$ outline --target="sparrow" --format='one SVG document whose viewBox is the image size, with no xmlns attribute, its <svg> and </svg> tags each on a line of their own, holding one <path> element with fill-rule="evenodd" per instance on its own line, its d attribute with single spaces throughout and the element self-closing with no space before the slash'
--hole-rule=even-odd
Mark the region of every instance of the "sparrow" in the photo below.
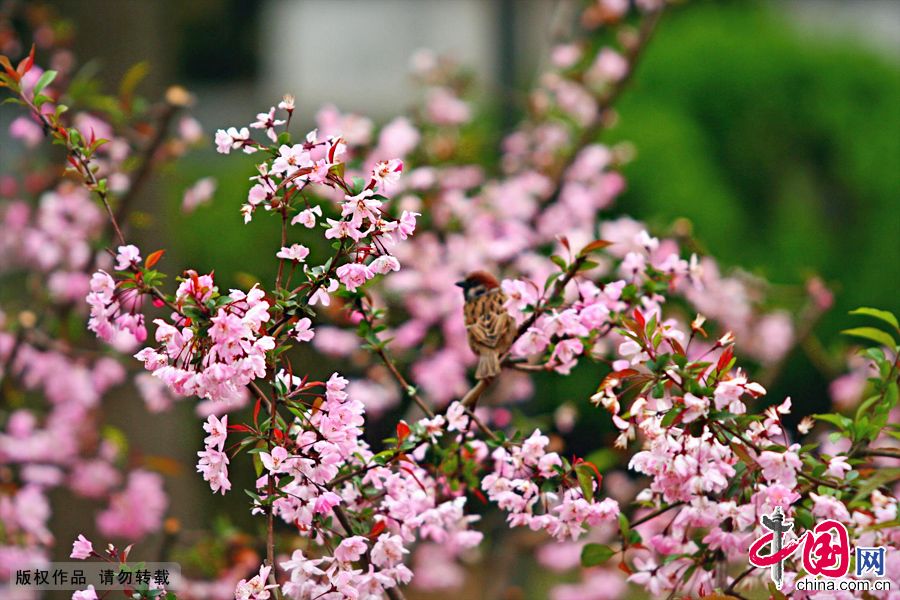
<svg viewBox="0 0 900 600">
<path fill-rule="evenodd" d="M 463 308 L 469 346 L 479 358 L 475 376 L 479 380 L 494 378 L 501 373 L 500 357 L 507 352 L 515 339 L 517 331 L 515 320 L 507 311 L 505 305 L 507 298 L 495 277 L 484 271 L 476 271 L 471 273 L 463 280 L 455 284 L 463 289 L 465 303 Z"/>
</svg>

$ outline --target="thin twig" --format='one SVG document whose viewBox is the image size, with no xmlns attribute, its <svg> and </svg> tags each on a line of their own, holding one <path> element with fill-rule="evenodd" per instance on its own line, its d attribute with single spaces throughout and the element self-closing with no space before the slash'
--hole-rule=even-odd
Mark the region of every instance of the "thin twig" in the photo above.
<svg viewBox="0 0 900 600">
<path fill-rule="evenodd" d="M 676 508 L 685 504 L 683 501 L 679 501 L 660 508 L 630 523 L 630 527 L 634 528 L 659 516 L 674 508 Z"/>
</svg>

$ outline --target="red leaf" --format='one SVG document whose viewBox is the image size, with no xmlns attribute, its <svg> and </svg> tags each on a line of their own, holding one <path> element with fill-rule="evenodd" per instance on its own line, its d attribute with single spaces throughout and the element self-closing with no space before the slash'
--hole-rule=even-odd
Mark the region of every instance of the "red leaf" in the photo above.
<svg viewBox="0 0 900 600">
<path fill-rule="evenodd" d="M 33 44 L 30 51 L 29 55 L 19 63 L 16 70 L 19 75 L 23 76 L 30 71 L 33 66 L 34 62 L 35 52 L 35 45 Z"/>
<path fill-rule="evenodd" d="M 646 322 L 644 317 L 638 308 L 635 308 L 633 312 L 633 316 L 635 320 L 639 326 L 642 331 L 646 328 Z"/>
<path fill-rule="evenodd" d="M 261 407 L 261 398 L 258 398 L 255 404 L 253 414 L 253 421 L 258 429 L 258 417 Z"/>
<path fill-rule="evenodd" d="M 718 360 L 716 370 L 721 371 L 726 367 L 733 357 L 733 348 L 730 346 L 723 351 Z"/>
<path fill-rule="evenodd" d="M 164 254 L 166 250 L 162 249 L 156 251 L 152 253 L 146 258 L 145 263 L 145 267 L 149 269 L 154 267 Z"/>
<path fill-rule="evenodd" d="M 285 439 L 285 435 L 284 432 L 279 429 L 275 428 L 273 431 L 273 434 L 276 440 L 280 443 Z"/>
<path fill-rule="evenodd" d="M 381 533 L 385 530 L 386 526 L 384 521 L 379 521 L 374 524 L 367 537 L 370 539 L 374 539 Z"/>
<path fill-rule="evenodd" d="M 410 428 L 405 421 L 401 420 L 397 425 L 396 428 L 398 440 L 398 445 L 402 443 L 410 434 Z"/>
<path fill-rule="evenodd" d="M 334 162 L 335 153 L 339 145 L 344 142 L 343 138 L 338 138 L 329 150 L 328 157 L 329 162 Z"/>
<path fill-rule="evenodd" d="M 623 559 L 618 565 L 618 568 L 622 571 L 628 575 L 632 575 L 633 573 L 632 571 L 625 562 Z"/>
<path fill-rule="evenodd" d="M 409 474 L 419 486 L 426 494 L 429 493 L 428 489 L 425 487 L 415 474 L 415 473 L 410 467 L 401 466 L 400 469 L 405 472 Z"/>
<path fill-rule="evenodd" d="M 604 240 L 595 240 L 588 244 L 581 250 L 581 254 L 584 255 L 604 248 L 609 246 L 614 243 Z"/>
<path fill-rule="evenodd" d="M 476 489 L 472 489 L 470 490 L 483 504 L 487 505 L 488 503 L 487 499 L 486 498 L 480 490 Z"/>
<path fill-rule="evenodd" d="M 234 424 L 226 426 L 229 431 L 244 432 L 248 432 L 252 431 L 251 428 L 246 425 L 242 424 Z"/>
<path fill-rule="evenodd" d="M 598 483 L 598 487 L 602 482 L 603 478 L 597 467 L 592 462 L 582 459 L 577 459 L 576 464 L 585 464 L 591 468 L 596 475 Z"/>
</svg>

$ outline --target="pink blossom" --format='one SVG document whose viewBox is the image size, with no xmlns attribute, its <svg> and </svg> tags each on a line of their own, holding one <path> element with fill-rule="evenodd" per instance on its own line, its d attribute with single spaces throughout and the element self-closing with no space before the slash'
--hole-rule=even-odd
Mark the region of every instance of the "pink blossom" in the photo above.
<svg viewBox="0 0 900 600">
<path fill-rule="evenodd" d="M 203 425 L 203 429 L 209 434 L 204 440 L 206 447 L 215 447 L 221 452 L 224 448 L 227 436 L 227 428 L 228 416 L 224 415 L 220 421 L 215 415 L 209 415 L 207 422 Z"/>
<path fill-rule="evenodd" d="M 375 566 L 389 568 L 403 561 L 403 555 L 409 552 L 404 546 L 402 538 L 398 535 L 393 535 L 385 533 L 379 536 L 372 549 L 371 556 L 372 561 Z"/>
<path fill-rule="evenodd" d="M 338 221 L 328 218 L 326 221 L 330 227 L 326 230 L 325 235 L 326 239 L 332 239 L 349 238 L 355 241 L 359 241 L 365 234 L 357 229 L 350 221 Z"/>
<path fill-rule="evenodd" d="M 318 514 L 328 514 L 333 508 L 341 503 L 341 497 L 333 492 L 325 492 L 317 498 L 315 503 L 314 512 Z"/>
<path fill-rule="evenodd" d="M 374 272 L 368 266 L 361 263 L 350 263 L 340 266 L 335 272 L 338 278 L 344 285 L 348 291 L 353 292 L 355 291 L 368 280 L 374 277 Z"/>
<path fill-rule="evenodd" d="M 372 178 L 379 187 L 383 189 L 386 186 L 391 185 L 399 181 L 400 175 L 403 169 L 403 161 L 399 159 L 393 159 L 385 161 L 381 161 L 376 164 L 372 172 Z"/>
<path fill-rule="evenodd" d="M 369 266 L 374 273 L 379 274 L 387 274 L 393 271 L 400 271 L 400 264 L 396 257 L 389 255 L 381 255 L 371 262 Z"/>
<path fill-rule="evenodd" d="M 368 548 L 366 538 L 359 536 L 352 536 L 344 539 L 334 551 L 334 558 L 342 562 L 352 562 L 357 560 L 365 553 Z"/>
<path fill-rule="evenodd" d="M 277 446 L 272 449 L 271 453 L 264 452 L 259 455 L 261 461 L 266 469 L 272 473 L 278 473 L 285 470 L 284 464 L 290 455 L 288 451 L 283 446 Z"/>
<path fill-rule="evenodd" d="M 32 148 L 39 144 L 43 138 L 43 132 L 40 126 L 32 119 L 21 115 L 12 121 L 9 128 L 9 133 L 12 138 L 21 140 L 28 148 Z"/>
<path fill-rule="evenodd" d="M 93 585 L 89 585 L 87 589 L 79 591 L 74 592 L 72 596 L 72 600 L 99 600 Z"/>
<path fill-rule="evenodd" d="M 405 157 L 418 144 L 420 137 L 419 133 L 407 118 L 403 117 L 399 117 L 384 126 L 379 137 L 377 149 L 375 154 L 380 156 L 397 157 Z"/>
<path fill-rule="evenodd" d="M 535 305 L 538 299 L 536 287 L 531 282 L 520 280 L 503 280 L 501 286 L 508 299 L 505 307 L 513 314 L 523 311 L 526 307 Z"/>
<path fill-rule="evenodd" d="M 320 206 L 316 205 L 315 207 L 304 209 L 291 220 L 292 225 L 299 223 L 308 228 L 313 228 L 316 224 L 316 217 L 322 217 L 322 210 Z"/>
<path fill-rule="evenodd" d="M 275 132 L 275 127 L 285 124 L 285 120 L 275 119 L 275 107 L 271 107 L 267 113 L 258 113 L 254 122 L 250 124 L 250 128 L 261 129 L 265 130 L 267 137 L 273 142 L 277 142 L 277 135 Z"/>
<path fill-rule="evenodd" d="M 459 402 L 453 402 L 447 409 L 446 413 L 447 427 L 448 431 L 458 431 L 464 433 L 468 430 L 469 424 L 469 417 L 466 412 L 465 407 Z"/>
<path fill-rule="evenodd" d="M 689 423 L 699 418 L 704 417 L 708 414 L 709 402 L 705 397 L 699 398 L 690 393 L 686 393 L 683 399 L 685 409 L 681 415 L 683 423 Z"/>
<path fill-rule="evenodd" d="M 290 113 L 294 111 L 295 107 L 295 97 L 290 94 L 285 94 L 280 102 L 279 101 L 278 108 L 284 110 Z"/>
<path fill-rule="evenodd" d="M 218 153 L 229 154 L 232 149 L 243 149 L 245 153 L 252 153 L 257 150 L 249 144 L 250 140 L 250 133 L 248 128 L 244 127 L 238 130 L 234 127 L 231 127 L 226 130 L 218 129 L 215 135 L 215 141 Z"/>
<path fill-rule="evenodd" d="M 73 543 L 73 548 L 69 558 L 83 560 L 88 558 L 92 555 L 93 551 L 92 543 L 81 534 L 79 534 L 77 539 Z"/>
<path fill-rule="evenodd" d="M 310 252 L 309 248 L 300 244 L 294 244 L 289 247 L 282 247 L 280 251 L 275 255 L 278 258 L 299 262 L 304 262 Z"/>
<path fill-rule="evenodd" d="M 421 215 L 416 212 L 411 212 L 404 210 L 401 215 L 397 229 L 397 232 L 401 240 L 405 240 L 414 233 L 416 226 L 416 217 Z"/>
<path fill-rule="evenodd" d="M 300 342 L 307 342 L 313 339 L 315 335 L 315 330 L 311 328 L 312 321 L 307 316 L 297 321 L 294 326 L 292 336 Z"/>
<path fill-rule="evenodd" d="M 468 104 L 456 96 L 452 90 L 444 87 L 439 87 L 430 89 L 426 101 L 426 112 L 429 119 L 434 123 L 441 125 L 458 125 L 469 121 L 471 117 L 471 112 Z"/>
<path fill-rule="evenodd" d="M 259 573 L 249 580 L 241 579 L 236 586 L 234 592 L 234 596 L 235 600 L 266 600 L 272 596 L 270 590 L 279 586 L 272 584 L 266 585 L 271 570 L 271 566 L 260 566 Z"/>
<path fill-rule="evenodd" d="M 852 466 L 847 463 L 847 456 L 834 456 L 828 461 L 828 465 L 825 473 L 830 476 L 839 479 L 843 479 L 846 473 L 852 470 Z"/>
<path fill-rule="evenodd" d="M 204 451 L 198 452 L 199 460 L 197 466 L 197 471 L 201 473 L 204 480 L 208 482 L 213 493 L 221 492 L 223 495 L 231 489 L 231 483 L 228 477 L 228 468 L 229 460 L 226 454 L 220 450 L 208 446 Z"/>
<path fill-rule="evenodd" d="M 182 210 L 185 212 L 191 212 L 201 205 L 208 203 L 211 199 L 217 187 L 217 182 L 215 178 L 211 177 L 205 177 L 200 179 L 192 186 L 185 191 L 182 202 Z"/>
<path fill-rule="evenodd" d="M 814 516 L 826 519 L 834 519 L 845 523 L 850 521 L 850 515 L 846 507 L 843 502 L 833 496 L 816 494 L 814 491 L 808 494 L 813 501 L 812 515 Z"/>
<path fill-rule="evenodd" d="M 163 491 L 162 479 L 158 474 L 136 469 L 129 476 L 124 490 L 112 496 L 108 508 L 97 517 L 98 528 L 103 535 L 111 537 L 120 537 L 132 540 L 136 540 L 160 527 L 168 501 Z"/>
<path fill-rule="evenodd" d="M 282 145 L 279 149 L 279 154 L 273 163 L 271 170 L 272 174 L 290 177 L 301 168 L 308 167 L 312 165 L 309 153 L 302 144 L 295 144 L 292 146 Z"/>
<path fill-rule="evenodd" d="M 802 463 L 796 452 L 799 446 L 795 445 L 784 452 L 777 452 L 768 450 L 761 452 L 757 460 L 762 470 L 763 477 L 770 483 L 780 483 L 793 488 L 796 484 L 796 472 L 801 469 Z"/>
<path fill-rule="evenodd" d="M 183 140 L 189 144 L 195 144 L 199 142 L 203 139 L 203 130 L 198 120 L 189 116 L 182 116 L 178 122 L 178 134 L 181 138 Z"/>
<path fill-rule="evenodd" d="M 123 246 L 119 246 L 117 252 L 115 269 L 119 271 L 125 271 L 140 263 L 141 258 L 139 249 L 133 245 L 127 245 Z"/>
</svg>

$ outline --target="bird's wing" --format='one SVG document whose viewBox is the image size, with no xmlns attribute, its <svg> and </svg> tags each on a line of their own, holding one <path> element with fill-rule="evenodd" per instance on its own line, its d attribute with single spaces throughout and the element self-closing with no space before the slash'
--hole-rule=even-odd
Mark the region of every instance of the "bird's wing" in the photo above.
<svg viewBox="0 0 900 600">
<path fill-rule="evenodd" d="M 500 347 L 508 344 L 510 324 L 511 319 L 503 305 L 505 297 L 501 294 L 493 293 L 478 299 L 484 303 L 482 310 L 474 312 L 478 315 L 468 326 L 468 331 L 473 341 L 485 347 L 503 351 L 507 349 Z"/>
</svg>

